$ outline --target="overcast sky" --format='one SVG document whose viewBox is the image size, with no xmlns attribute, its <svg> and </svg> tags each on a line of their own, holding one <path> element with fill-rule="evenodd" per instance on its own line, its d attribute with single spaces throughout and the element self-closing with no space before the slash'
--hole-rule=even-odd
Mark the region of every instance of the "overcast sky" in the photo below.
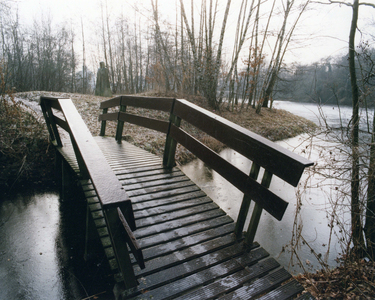
<svg viewBox="0 0 375 300">
<path fill-rule="evenodd" d="M 300 22 L 295 35 L 296 39 L 305 41 L 299 45 L 294 45 L 287 57 L 288 62 L 296 61 L 309 63 L 317 61 L 325 57 L 339 55 L 347 52 L 347 44 L 352 13 L 351 8 L 344 5 L 315 5 L 310 5 L 310 9 L 305 13 Z M 17 0 L 21 19 L 25 22 L 30 22 L 34 19 L 40 18 L 41 13 L 51 15 L 55 23 L 65 21 L 74 22 L 80 27 L 80 17 L 84 19 L 85 27 L 85 31 L 92 29 L 94 20 L 100 23 L 100 0 Z M 149 16 L 147 9 L 151 8 L 151 0 L 140 0 L 136 1 L 132 0 L 107 0 L 110 13 L 114 15 L 122 11 L 130 18 L 140 18 L 141 14 Z M 375 34 L 375 9 L 364 6 L 360 8 L 360 14 L 359 26 L 363 33 L 369 32 Z M 175 20 L 176 0 L 159 0 L 159 8 L 161 17 L 172 22 Z M 228 22 L 228 32 L 225 38 L 229 41 L 235 27 L 239 0 L 232 0 L 232 18 Z M 219 0 L 220 6 L 218 8 L 224 11 L 226 0 Z M 184 0 L 185 5 L 188 9 L 190 5 L 190 0 Z M 135 6 L 139 7 L 139 13 L 135 13 L 134 8 Z M 366 2 L 375 4 L 375 0 L 367 0 Z M 196 4 L 201 1 L 195 0 Z M 358 38 L 361 35 L 357 33 Z"/>
</svg>

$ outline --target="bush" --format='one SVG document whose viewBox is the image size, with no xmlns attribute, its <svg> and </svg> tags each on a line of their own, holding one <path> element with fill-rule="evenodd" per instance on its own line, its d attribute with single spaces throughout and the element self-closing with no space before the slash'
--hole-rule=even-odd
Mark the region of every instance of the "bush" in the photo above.
<svg viewBox="0 0 375 300">
<path fill-rule="evenodd" d="M 44 183 L 51 182 L 54 169 L 53 166 L 55 154 L 54 149 L 49 147 L 48 134 L 46 127 L 35 113 L 20 102 L 16 102 L 12 90 L 6 90 L 4 82 L 2 79 L 0 101 L 0 185 L 2 190 L 12 187 L 16 183 L 30 181 L 39 183 L 44 182 Z"/>
</svg>

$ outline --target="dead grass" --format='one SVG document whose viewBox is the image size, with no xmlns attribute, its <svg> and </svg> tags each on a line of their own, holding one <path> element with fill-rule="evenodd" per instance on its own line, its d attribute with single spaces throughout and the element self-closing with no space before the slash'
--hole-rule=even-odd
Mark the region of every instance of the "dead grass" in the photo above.
<svg viewBox="0 0 375 300">
<path fill-rule="evenodd" d="M 347 261 L 340 266 L 332 270 L 326 271 L 318 271 L 314 273 L 301 274 L 295 277 L 304 287 L 308 291 L 318 300 L 325 299 L 375 299 L 375 262 L 355 259 L 351 261 Z"/>
</svg>

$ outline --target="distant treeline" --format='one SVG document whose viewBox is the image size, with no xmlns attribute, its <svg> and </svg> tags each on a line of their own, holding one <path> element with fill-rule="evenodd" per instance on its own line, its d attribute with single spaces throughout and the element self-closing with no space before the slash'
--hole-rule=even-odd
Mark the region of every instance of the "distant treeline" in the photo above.
<svg viewBox="0 0 375 300">
<path fill-rule="evenodd" d="M 0 12 L 3 16 L 0 20 L 1 43 L 0 56 L 1 62 L 2 90 L 13 89 L 18 92 L 37 90 L 63 92 L 94 93 L 96 73 L 100 60 L 104 62 L 109 71 L 111 89 L 114 94 L 131 94 L 151 91 L 172 92 L 205 96 L 210 106 L 215 107 L 225 102 L 230 110 L 236 105 L 255 108 L 266 107 L 272 99 L 306 102 L 351 104 L 351 90 L 347 56 L 328 58 L 323 61 L 309 65 L 284 65 L 283 58 L 293 30 L 288 30 L 288 26 L 294 29 L 299 18 L 291 19 L 292 5 L 285 11 L 283 24 L 278 30 L 278 38 L 275 42 L 272 56 L 266 55 L 263 50 L 269 33 L 258 33 L 259 8 L 249 7 L 239 13 L 238 32 L 232 60 L 228 62 L 221 57 L 227 15 L 230 5 L 228 0 L 226 13 L 223 17 L 219 44 L 215 43 L 214 32 L 215 19 L 209 19 L 213 12 L 213 7 L 202 7 L 201 14 L 206 17 L 199 20 L 199 32 L 195 34 L 181 3 L 181 11 L 176 11 L 176 25 L 161 25 L 162 21 L 156 5 L 152 5 L 150 24 L 146 31 L 122 15 L 111 17 L 106 9 L 102 6 L 102 18 L 90 29 L 96 33 L 87 38 L 82 19 L 79 26 L 65 23 L 55 25 L 50 18 L 41 18 L 29 26 L 20 23 L 19 16 L 0 4 Z M 371 77 L 374 72 L 369 69 L 375 59 L 375 50 L 364 44 L 357 48 L 358 73 Z M 303 13 L 305 5 L 294 12 L 298 18 Z M 366 87 L 373 78 L 360 78 Z M 243 46 L 250 35 L 250 45 Z M 364 88 L 360 91 L 362 96 L 367 95 Z"/>
<path fill-rule="evenodd" d="M 274 99 L 303 102 L 310 102 L 322 104 L 329 104 L 352 105 L 352 99 L 348 59 L 348 55 L 334 58 L 330 57 L 323 61 L 309 65 L 297 65 L 291 68 L 285 68 L 280 73 L 280 78 L 277 90 L 276 89 Z M 373 63 L 375 60 L 375 49 L 366 47 L 366 45 L 362 45 L 357 50 L 356 63 L 360 89 L 361 101 L 361 105 L 365 105 L 374 106 L 374 99 L 367 97 L 368 88 L 375 85 L 375 74 L 373 69 Z"/>
</svg>

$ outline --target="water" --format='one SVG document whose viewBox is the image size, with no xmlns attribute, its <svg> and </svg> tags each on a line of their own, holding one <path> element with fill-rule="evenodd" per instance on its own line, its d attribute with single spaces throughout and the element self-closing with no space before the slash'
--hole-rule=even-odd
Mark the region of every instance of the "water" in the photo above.
<svg viewBox="0 0 375 300">
<path fill-rule="evenodd" d="M 105 291 L 108 296 L 112 289 L 107 280 L 102 278 L 106 274 L 102 269 L 100 259 L 86 262 L 83 259 L 83 243 L 85 235 L 84 226 L 86 212 L 84 203 L 80 196 L 71 196 L 70 201 L 61 201 L 55 189 L 38 191 L 28 187 L 12 194 L 2 195 L 0 207 L 0 299 L 47 299 L 80 299 Z"/>
<path fill-rule="evenodd" d="M 300 182 L 305 183 L 308 178 L 307 184 L 310 188 L 305 191 L 301 188 L 295 188 L 275 177 L 272 181 L 270 189 L 289 203 L 288 207 L 282 221 L 278 221 L 264 211 L 262 216 L 255 239 L 273 256 L 277 258 L 279 262 L 293 273 L 298 273 L 304 270 L 297 264 L 295 259 L 291 261 L 291 254 L 287 245 L 291 241 L 297 201 L 297 190 L 303 191 L 301 212 L 299 222 L 302 226 L 302 234 L 311 247 L 315 250 L 317 255 L 321 255 L 331 267 L 336 265 L 336 257 L 342 252 L 341 245 L 338 241 L 340 234 L 336 235 L 330 231 L 328 214 L 329 202 L 337 197 L 335 188 L 339 183 L 332 180 L 325 180 L 323 185 L 323 178 L 319 176 L 309 177 L 309 173 L 305 172 Z M 229 215 L 236 221 L 239 211 L 243 194 L 224 179 L 197 159 L 183 166 L 182 170 L 196 183 Z M 325 106 L 321 108 L 314 104 L 306 104 L 290 102 L 274 101 L 274 107 L 286 110 L 309 119 L 319 125 L 323 124 L 321 115 L 325 116 L 328 124 L 336 128 L 348 125 L 351 117 L 351 107 L 344 107 L 338 108 L 334 106 Z M 277 143 L 288 149 L 306 157 L 312 161 L 319 164 L 325 163 L 319 147 L 335 150 L 337 145 L 333 142 L 329 143 L 318 139 L 314 139 L 315 147 L 310 148 L 310 141 L 306 134 Z M 240 154 L 230 149 L 225 149 L 219 154 L 247 174 L 250 170 L 251 162 Z M 305 244 L 297 250 L 305 269 L 312 271 L 320 268 L 317 258 Z M 339 153 L 333 153 L 338 159 Z M 362 128 L 366 127 L 362 123 Z M 335 229 L 337 234 L 339 229 Z"/>
</svg>

